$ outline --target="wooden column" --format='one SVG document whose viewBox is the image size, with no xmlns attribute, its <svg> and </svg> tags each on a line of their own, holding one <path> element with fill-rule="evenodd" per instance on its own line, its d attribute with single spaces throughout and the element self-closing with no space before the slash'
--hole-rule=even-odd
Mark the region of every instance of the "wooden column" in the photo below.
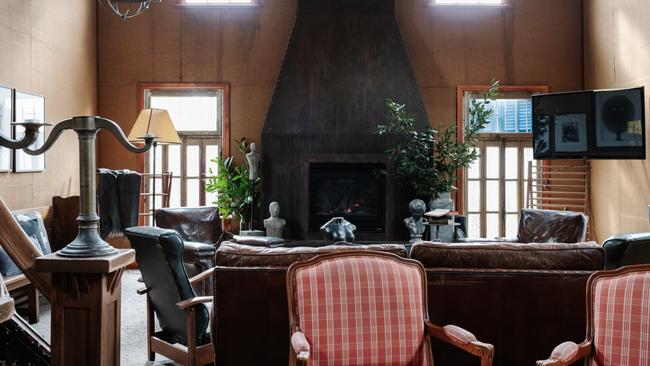
<svg viewBox="0 0 650 366">
<path fill-rule="evenodd" d="M 52 366 L 74 366 L 81 365 L 114 366 L 120 364 L 120 324 L 121 302 L 121 278 L 125 267 L 134 261 L 135 253 L 133 249 L 124 249 L 113 255 L 104 257 L 78 258 L 61 257 L 55 253 L 36 259 L 36 271 L 52 273 L 51 306 L 52 310 L 51 331 Z"/>
</svg>

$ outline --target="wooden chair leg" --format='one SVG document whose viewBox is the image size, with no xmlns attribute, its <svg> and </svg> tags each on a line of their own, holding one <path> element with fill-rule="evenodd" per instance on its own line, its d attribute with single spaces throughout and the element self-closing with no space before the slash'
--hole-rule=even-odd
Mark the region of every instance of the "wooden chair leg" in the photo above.
<svg viewBox="0 0 650 366">
<path fill-rule="evenodd" d="M 35 287 L 30 285 L 30 289 L 28 291 L 28 316 L 30 324 L 34 324 L 39 322 L 40 305 L 39 302 L 39 292 Z"/>
<path fill-rule="evenodd" d="M 197 345 L 196 332 L 196 322 L 195 307 L 190 307 L 187 312 L 187 344 L 188 356 L 187 358 L 188 362 L 188 366 L 197 366 L 197 358 L 196 349 Z"/>
<path fill-rule="evenodd" d="M 147 293 L 147 343 L 148 361 L 155 361 L 155 354 L 152 350 L 152 346 L 151 341 L 153 335 L 155 331 L 154 310 L 149 296 Z"/>
</svg>

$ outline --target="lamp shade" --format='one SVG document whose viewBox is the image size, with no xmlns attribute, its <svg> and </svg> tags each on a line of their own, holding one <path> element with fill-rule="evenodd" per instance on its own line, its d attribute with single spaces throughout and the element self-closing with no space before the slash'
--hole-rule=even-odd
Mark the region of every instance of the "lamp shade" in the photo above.
<svg viewBox="0 0 650 366">
<path fill-rule="evenodd" d="M 181 141 L 175 129 L 172 121 L 167 110 L 159 109 L 143 109 L 140 113 L 128 137 L 129 141 L 136 142 L 143 142 L 145 137 L 155 137 L 155 142 L 162 144 L 180 144 Z"/>
</svg>

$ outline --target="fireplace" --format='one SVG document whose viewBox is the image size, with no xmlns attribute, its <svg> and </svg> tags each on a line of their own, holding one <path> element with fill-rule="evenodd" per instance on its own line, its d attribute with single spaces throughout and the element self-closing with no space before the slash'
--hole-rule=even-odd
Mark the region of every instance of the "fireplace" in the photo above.
<svg viewBox="0 0 650 366">
<path fill-rule="evenodd" d="M 406 104 L 418 129 L 423 129 L 430 124 L 404 45 L 394 12 L 395 0 L 297 0 L 298 8 L 293 30 L 262 131 L 261 141 L 262 163 L 262 202 L 264 210 L 272 200 L 280 203 L 282 216 L 286 219 L 285 239 L 321 238 L 317 228 L 325 222 L 324 218 L 340 213 L 341 209 L 315 210 L 316 202 L 310 201 L 311 165 L 328 163 L 385 164 L 387 172 L 384 187 L 373 187 L 369 192 L 350 192 L 379 197 L 371 208 L 369 202 L 365 202 L 367 211 L 350 209 L 351 222 L 359 226 L 357 240 L 363 241 L 408 239 L 408 233 L 401 220 L 409 215 L 408 202 L 414 197 L 411 193 L 398 189 L 395 183 L 394 167 L 385 152 L 393 136 L 380 136 L 376 134 L 377 126 L 385 122 L 387 111 L 385 104 L 387 98 Z M 367 179 L 359 176 L 350 178 L 350 182 Z M 329 190 L 329 194 L 334 195 L 334 186 L 322 187 Z M 318 175 L 318 166 L 314 165 L 314 174 Z M 381 188 L 385 197 L 381 199 Z"/>
<path fill-rule="evenodd" d="M 385 200 L 386 180 L 383 172 L 386 168 L 385 164 L 375 163 L 312 163 L 309 169 L 309 227 L 311 233 L 318 233 L 321 226 L 333 217 L 342 217 L 357 226 L 357 233 L 385 234 L 385 214 L 386 204 Z"/>
</svg>

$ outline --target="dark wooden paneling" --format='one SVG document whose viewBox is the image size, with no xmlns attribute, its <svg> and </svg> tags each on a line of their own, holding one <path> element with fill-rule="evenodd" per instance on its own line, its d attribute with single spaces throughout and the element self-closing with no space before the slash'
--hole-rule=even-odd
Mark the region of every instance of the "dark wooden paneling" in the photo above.
<svg viewBox="0 0 650 366">
<path fill-rule="evenodd" d="M 292 36 L 262 132 L 262 141 L 264 156 L 263 179 L 263 204 L 277 200 L 287 221 L 286 235 L 290 238 L 301 238 L 306 230 L 301 215 L 300 187 L 306 183 L 300 180 L 300 168 L 307 154 L 383 154 L 386 148 L 386 139 L 375 134 L 377 126 L 383 123 L 387 114 L 385 99 L 391 98 L 408 106 L 421 128 L 428 125 L 428 118 L 404 46 L 399 27 L 393 15 L 393 0 L 370 1 L 357 0 L 348 2 L 317 0 L 301 0 Z M 399 196 L 395 201 L 395 228 L 402 216 L 400 212 L 408 198 Z M 387 233 L 391 238 L 395 233 Z"/>
</svg>

